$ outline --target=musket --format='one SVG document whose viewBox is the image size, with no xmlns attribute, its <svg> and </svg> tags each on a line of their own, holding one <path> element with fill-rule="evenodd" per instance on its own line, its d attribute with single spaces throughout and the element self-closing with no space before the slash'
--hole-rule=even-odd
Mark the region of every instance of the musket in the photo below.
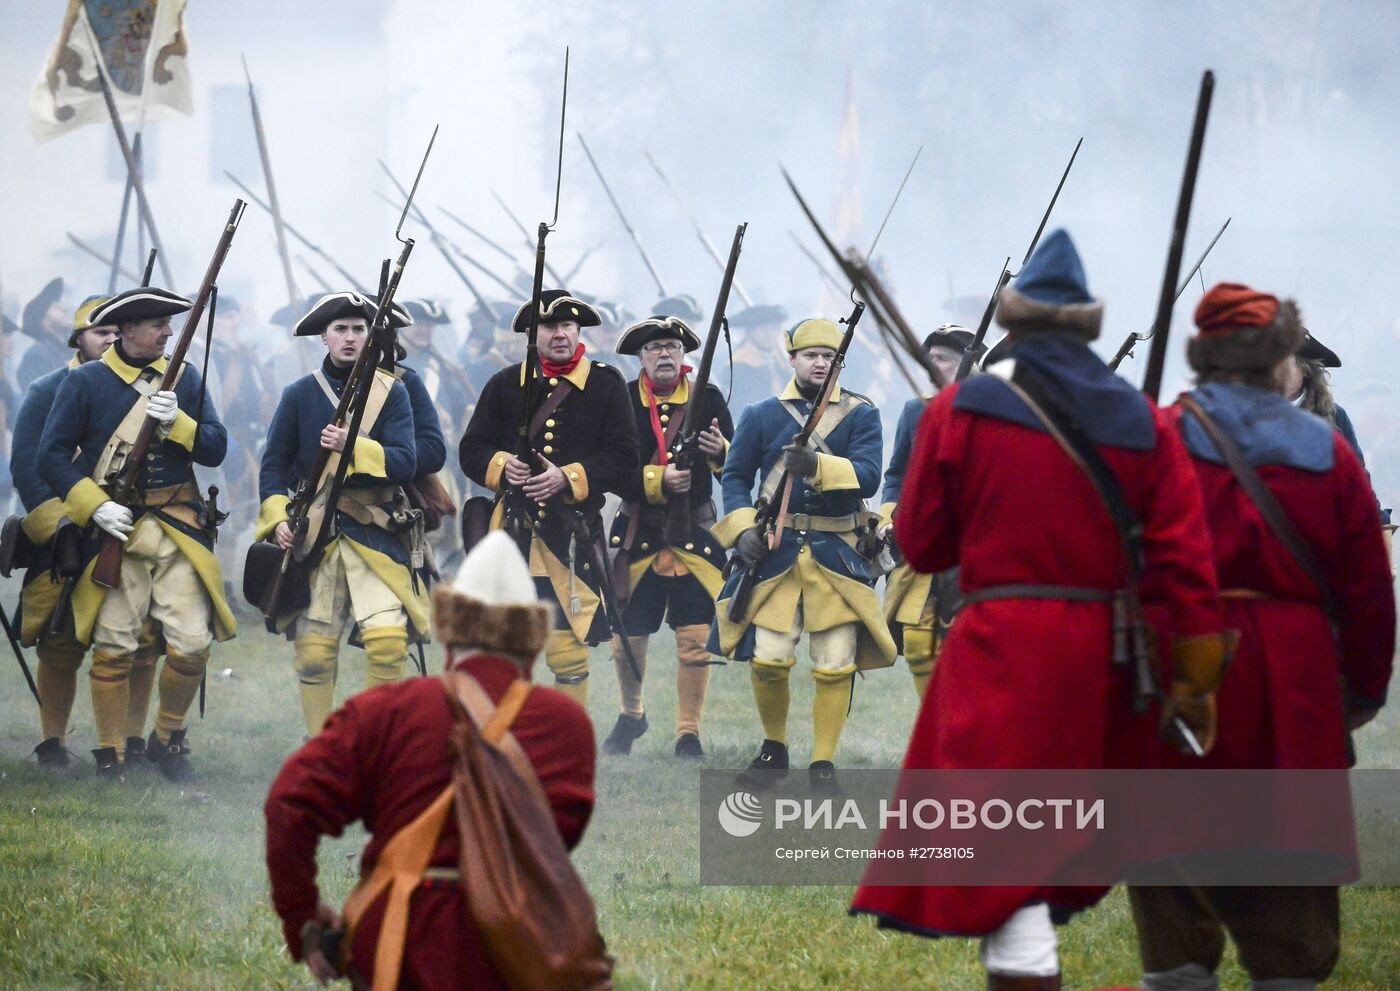
<svg viewBox="0 0 1400 991">
<path fill-rule="evenodd" d="M 627 219 L 581 133 L 575 133 L 594 172 L 597 177 L 623 226 L 635 246 L 657 287 L 659 296 L 663 297 L 667 295 L 667 291 L 656 269 L 644 248 L 636 231 Z"/>
<path fill-rule="evenodd" d="M 445 207 L 439 205 L 439 210 L 450 219 L 507 259 L 514 267 L 517 273 L 524 276 L 528 280 L 531 274 L 521 267 L 515 257 L 498 243 L 470 224 L 462 218 Z"/>
<path fill-rule="evenodd" d="M 708 254 L 722 272 L 726 272 L 726 263 L 720 256 L 716 248 L 667 176 L 649 152 L 644 150 L 644 155 L 663 184 L 675 200 L 681 210 L 687 217 L 698 239 Z M 746 306 L 752 306 L 753 302 L 740 283 L 736 279 L 733 287 Z"/>
<path fill-rule="evenodd" d="M 42 702 L 35 681 L 26 661 L 20 641 L 4 608 L 0 604 L 0 623 L 9 642 L 28 686 L 37 703 L 42 707 Z"/>
<path fill-rule="evenodd" d="M 1233 218 L 1228 218 L 1217 232 L 1188 274 L 1182 278 L 1173 301 L 1177 301 L 1189 286 L 1192 280 L 1201 269 L 1206 259 Z M 1130 333 L 1109 364 L 1110 370 L 1116 370 L 1124 359 L 1131 356 L 1136 343 L 1152 338 L 1152 330 L 1145 333 Z"/>
<path fill-rule="evenodd" d="M 66 232 L 68 238 L 76 247 L 100 261 L 111 266 L 124 277 L 135 283 L 139 277 L 128 269 L 119 265 L 116 260 L 116 256 L 108 256 L 70 232 Z"/>
<path fill-rule="evenodd" d="M 282 267 L 290 304 L 295 308 L 303 298 L 296 284 L 291 265 L 287 241 L 285 224 L 283 220 L 271 165 L 269 152 L 254 86 L 245 57 L 241 55 L 248 91 L 252 119 L 268 196 L 269 210 L 272 216 L 278 252 Z"/>
<path fill-rule="evenodd" d="M 401 232 L 438 132 L 436 126 L 395 228 L 394 237 L 403 247 L 382 283 L 366 339 L 341 391 L 330 425 L 346 428 L 347 450 L 338 453 L 321 446 L 309 471 L 301 478 L 288 503 L 286 521 L 293 538 L 290 546 L 284 550 L 279 568 L 258 605 L 265 616 L 273 618 L 279 615 L 283 587 L 294 564 L 305 561 L 322 547 L 337 513 L 337 507 L 353 455 L 353 445 L 359 436 L 365 409 L 382 354 L 384 340 L 388 335 L 393 302 L 404 269 L 415 245 L 415 239 L 402 237 Z M 325 509 L 314 522 L 311 515 L 318 503 Z"/>
<path fill-rule="evenodd" d="M 133 185 L 129 174 L 124 189 L 115 245 L 110 264 L 109 280 L 107 290 L 109 295 L 115 294 L 117 277 L 120 269 L 120 261 L 124 244 L 131 200 L 133 193 Z M 140 161 L 142 136 L 139 131 L 133 140 L 133 154 Z"/>
<path fill-rule="evenodd" d="M 90 25 L 84 19 L 103 97 L 126 168 L 136 196 L 140 217 L 151 237 L 153 245 L 159 250 L 163 277 L 167 285 L 174 285 L 174 280 L 167 264 L 146 192 L 139 163 L 125 132 L 106 72 L 104 60 Z"/>
<path fill-rule="evenodd" d="M 1000 296 L 1013 276 L 1009 268 L 1010 257 L 1004 265 L 972 340 L 965 349 L 954 380 L 961 381 L 971 372 L 977 352 L 982 345 L 995 313 Z M 1031 241 L 1020 267 L 1024 267 L 1033 253 L 1046 226 L 1083 142 L 1082 136 L 1076 144 L 1074 151 L 1061 176 L 1047 208 Z"/>
<path fill-rule="evenodd" d="M 325 251 L 310 240 L 284 218 L 283 225 L 285 231 L 300 242 L 303 246 L 329 264 L 350 286 L 363 295 L 369 295 L 369 290 Z M 272 215 L 272 207 L 227 169 L 223 174 L 239 188 L 250 201 Z"/>
<path fill-rule="evenodd" d="M 150 249 L 140 285 L 144 288 L 150 286 L 159 250 L 154 247 Z"/>
<path fill-rule="evenodd" d="M 429 233 L 430 241 L 448 265 L 467 288 L 479 305 L 485 307 L 485 300 L 470 278 L 456 262 L 452 255 L 453 246 L 446 242 L 426 220 L 421 211 L 415 208 L 413 212 L 415 219 L 422 223 Z M 388 204 L 393 202 L 389 197 L 382 194 L 375 194 Z M 457 249 L 463 258 L 480 268 L 482 267 Z"/>
<path fill-rule="evenodd" d="M 236 199 L 182 329 L 174 350 L 168 359 L 164 375 L 156 391 L 171 391 L 182 371 L 186 355 L 239 225 L 246 205 L 242 199 Z M 122 468 L 110 485 L 110 499 L 120 505 L 131 507 L 138 494 L 139 475 L 146 460 L 146 454 L 156 436 L 157 421 L 147 414 L 143 421 Z M 91 580 L 102 587 L 113 589 L 120 586 L 123 541 L 104 531 L 91 574 Z"/>
<path fill-rule="evenodd" d="M 793 443 L 798 446 L 806 446 L 826 410 L 859 321 L 865 309 L 865 303 L 857 301 L 849 315 L 844 321 L 846 328 L 827 377 L 820 387 L 809 414 Z M 762 496 L 756 501 L 754 526 L 768 530 L 768 545 L 770 552 L 779 546 L 787 515 L 794 479 L 791 472 L 785 468 L 779 478 L 774 494 L 777 501 L 765 500 Z M 745 563 L 729 604 L 728 617 L 731 622 L 740 622 L 745 616 L 761 562 Z"/>
<path fill-rule="evenodd" d="M 677 440 L 668 458 L 679 469 L 693 472 L 704 470 L 704 457 L 699 445 L 699 435 L 710 426 L 707 419 L 706 400 L 717 343 L 724 331 L 729 294 L 736 281 L 735 275 L 747 224 L 743 222 L 737 226 L 703 348 L 701 359 L 686 407 L 684 418 Z M 666 542 L 671 545 L 680 545 L 690 539 L 693 526 L 689 491 L 672 495 L 668 501 L 664 531 Z"/>
<path fill-rule="evenodd" d="M 536 245 L 528 230 L 502 197 L 494 189 L 490 193 L 522 235 L 527 251 L 534 252 Z M 567 287 L 567 280 L 561 278 L 553 266 L 546 262 L 545 269 L 557 287 L 563 288 Z"/>
</svg>

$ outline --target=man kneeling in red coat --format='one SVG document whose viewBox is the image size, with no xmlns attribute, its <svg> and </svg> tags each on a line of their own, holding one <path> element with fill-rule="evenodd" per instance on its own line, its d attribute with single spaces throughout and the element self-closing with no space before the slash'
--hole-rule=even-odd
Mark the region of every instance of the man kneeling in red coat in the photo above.
<svg viewBox="0 0 1400 991">
<path fill-rule="evenodd" d="M 362 876 L 368 877 L 390 838 L 420 815 L 450 784 L 453 758 L 448 738 L 455 718 L 440 678 L 416 678 L 356 695 L 328 719 L 321 733 L 290 757 L 275 780 L 265 806 L 267 859 L 273 899 L 292 958 L 305 961 L 323 983 L 336 974 L 322 953 L 303 954 L 302 931 L 308 921 L 339 929 L 339 914 L 320 897 L 316 882 L 316 849 L 321 835 L 339 836 L 348 824 L 361 819 L 371 836 L 361 859 Z M 447 666 L 469 672 L 496 704 L 515 680 L 527 680 L 548 634 L 548 613 L 538 606 L 534 584 L 523 559 L 505 534 L 492 534 L 468 555 L 451 589 L 439 588 L 435 596 L 435 627 L 448 646 Z M 412 893 L 398 989 L 430 991 L 504 987 L 474 927 L 458 874 L 459 840 L 454 816 L 448 816 L 422 884 Z M 571 849 L 580 841 L 594 804 L 595 744 L 590 720 L 582 707 L 559 691 L 537 686 L 531 690 L 510 728 L 537 775 L 565 844 Z M 358 974 L 372 975 L 386 899 L 372 902 L 354 930 L 351 956 Z M 457 621 L 469 613 L 473 622 Z"/>
</svg>

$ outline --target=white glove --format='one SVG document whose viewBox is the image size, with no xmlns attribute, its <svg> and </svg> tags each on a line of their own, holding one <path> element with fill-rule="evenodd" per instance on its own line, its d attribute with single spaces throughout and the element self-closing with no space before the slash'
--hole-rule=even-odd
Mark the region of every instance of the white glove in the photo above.
<svg viewBox="0 0 1400 991">
<path fill-rule="evenodd" d="M 101 504 L 92 515 L 91 519 L 100 529 L 124 543 L 127 541 L 127 536 L 133 528 L 133 520 L 131 511 L 125 507 L 110 500 Z"/>
<path fill-rule="evenodd" d="M 159 424 L 162 437 L 168 436 L 179 411 L 176 394 L 172 391 L 158 391 L 148 398 L 146 409 L 146 415 L 156 420 Z"/>
</svg>

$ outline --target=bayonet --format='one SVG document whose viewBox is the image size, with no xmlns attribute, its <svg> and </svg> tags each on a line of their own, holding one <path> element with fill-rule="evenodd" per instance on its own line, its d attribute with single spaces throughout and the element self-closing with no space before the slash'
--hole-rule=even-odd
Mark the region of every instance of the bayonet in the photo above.
<svg viewBox="0 0 1400 991">
<path fill-rule="evenodd" d="M 107 291 L 110 296 L 116 294 L 116 283 L 126 234 L 130 205 L 133 194 L 133 184 L 129 173 L 124 188 L 115 245 L 110 265 L 109 279 Z M 142 136 L 138 131 L 133 140 L 133 151 L 136 161 L 140 161 Z"/>
<path fill-rule="evenodd" d="M 350 286 L 363 295 L 368 295 L 370 291 L 324 250 L 309 239 L 284 218 L 283 223 L 284 229 L 310 251 L 330 265 Z M 271 206 L 228 170 L 224 170 L 224 175 L 232 182 L 254 203 L 270 214 L 272 210 Z"/>
<path fill-rule="evenodd" d="M 415 217 L 427 230 L 431 242 L 445 261 L 472 294 L 478 305 L 486 306 L 484 298 L 470 278 L 453 259 L 454 252 L 466 261 L 511 291 L 509 285 L 438 232 L 427 220 L 420 209 L 415 207 L 413 211 Z M 396 205 L 390 197 L 382 194 L 377 194 L 381 200 L 391 205 Z M 402 194 L 403 187 L 393 180 Z"/>
<path fill-rule="evenodd" d="M 635 229 L 628 220 L 605 178 L 598 164 L 581 133 L 575 133 L 593 170 L 614 210 L 637 250 L 656 285 L 660 298 L 668 295 L 666 288 L 650 258 L 647 254 Z"/>
<path fill-rule="evenodd" d="M 533 253 L 536 248 L 536 243 L 525 226 L 506 202 L 496 191 L 492 190 L 491 195 L 501 207 L 520 233 L 528 250 Z M 558 288 L 566 288 L 568 284 L 566 280 L 560 277 L 556 270 L 546 260 L 545 269 Z"/>
</svg>

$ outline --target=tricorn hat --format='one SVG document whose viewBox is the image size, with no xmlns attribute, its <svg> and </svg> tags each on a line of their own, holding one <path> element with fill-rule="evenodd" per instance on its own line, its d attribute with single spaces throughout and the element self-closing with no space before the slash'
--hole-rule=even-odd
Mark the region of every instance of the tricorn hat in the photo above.
<svg viewBox="0 0 1400 991">
<path fill-rule="evenodd" d="M 698 325 L 703 318 L 697 301 L 694 296 L 687 294 L 676 294 L 664 297 L 653 306 L 654 313 L 667 314 L 677 317 L 691 325 Z"/>
<path fill-rule="evenodd" d="M 402 308 L 409 316 L 413 325 L 426 326 L 435 326 L 449 323 L 450 319 L 441 305 L 436 301 L 425 298 L 411 298 L 403 301 Z M 400 306 L 395 299 L 394 307 Z"/>
<path fill-rule="evenodd" d="M 634 324 L 626 329 L 618 339 L 615 350 L 620 355 L 637 355 L 643 346 L 653 341 L 664 339 L 674 339 L 682 342 L 685 352 L 692 352 L 701 346 L 701 341 L 684 320 L 676 316 L 657 315 Z"/>
<path fill-rule="evenodd" d="M 1047 331 L 1070 332 L 1091 341 L 1099 336 L 1104 306 L 1090 294 L 1082 262 L 1069 234 L 1060 227 L 1045 237 L 1010 286 L 1002 292 L 996 313 L 997 322 L 1007 330 L 1020 332 Z"/>
<path fill-rule="evenodd" d="M 296 323 L 293 328 L 293 336 L 317 336 L 323 333 L 329 324 L 335 320 L 353 317 L 361 317 L 367 321 L 373 318 L 377 306 L 373 299 L 352 290 L 322 295 Z"/>
<path fill-rule="evenodd" d="M 572 321 L 583 327 L 599 326 L 602 322 L 599 313 L 587 303 L 563 289 L 545 289 L 540 294 L 539 323 Z M 529 333 L 531 301 L 526 301 L 516 312 L 512 325 L 515 333 Z"/>
<path fill-rule="evenodd" d="M 93 310 L 110 298 L 104 295 L 89 295 L 79 306 L 75 312 L 72 330 L 68 339 L 68 348 L 78 348 L 78 335 L 95 325 L 90 319 Z"/>
<path fill-rule="evenodd" d="M 1285 358 L 1296 353 L 1304 341 L 1305 334 L 1296 305 L 1290 300 L 1281 301 L 1275 296 L 1238 283 L 1219 283 L 1206 293 L 1197 307 L 1193 318 L 1200 332 L 1187 340 L 1188 365 L 1200 376 L 1215 372 L 1263 372 L 1272 368 Z"/>
<path fill-rule="evenodd" d="M 92 310 L 89 315 L 89 323 L 97 325 L 113 324 L 118 325 L 173 316 L 190 310 L 193 305 L 193 301 L 169 290 L 153 286 L 145 286 L 127 290 L 112 297 Z"/>
<path fill-rule="evenodd" d="M 1341 359 L 1336 353 L 1316 339 L 1308 330 L 1304 327 L 1304 341 L 1296 353 L 1300 359 L 1319 361 L 1325 368 L 1336 368 L 1341 367 Z"/>
<path fill-rule="evenodd" d="M 21 315 L 20 330 L 28 336 L 39 338 L 44 337 L 46 333 L 43 328 L 43 322 L 49 308 L 61 298 L 65 284 L 60 276 L 49 281 L 40 292 L 26 304 Z"/>
<path fill-rule="evenodd" d="M 508 654 L 529 664 L 543 648 L 552 626 L 552 617 L 547 605 L 540 601 L 527 564 L 513 540 L 502 530 L 489 533 L 467 554 L 450 587 L 440 584 L 433 590 L 433 624 L 438 638 L 450 647 Z"/>
<path fill-rule="evenodd" d="M 973 342 L 975 334 L 967 328 L 960 325 L 948 323 L 940 326 L 925 337 L 922 344 L 925 351 L 933 347 L 944 347 L 959 351 L 965 351 Z M 973 358 L 980 358 L 986 351 L 986 345 L 979 343 L 974 352 Z"/>
</svg>

